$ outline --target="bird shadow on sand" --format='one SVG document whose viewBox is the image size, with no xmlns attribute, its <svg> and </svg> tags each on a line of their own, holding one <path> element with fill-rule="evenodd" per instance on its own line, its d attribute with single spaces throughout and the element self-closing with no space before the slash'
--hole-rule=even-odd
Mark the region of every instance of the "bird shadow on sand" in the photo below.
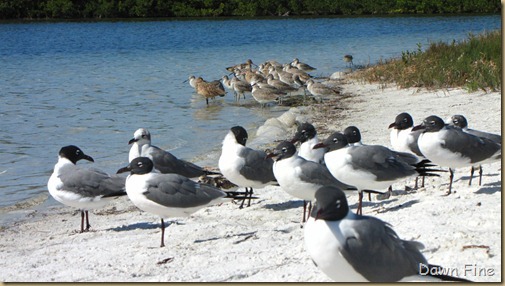
<svg viewBox="0 0 505 286">
<path fill-rule="evenodd" d="M 123 231 L 128 231 L 140 229 L 144 230 L 149 229 L 155 229 L 160 228 L 160 223 L 155 223 L 143 222 L 139 222 L 141 223 L 136 223 L 128 225 L 125 225 L 113 228 L 107 230 L 120 232 Z"/>
<path fill-rule="evenodd" d="M 493 194 L 497 192 L 501 192 L 501 182 L 493 182 L 495 183 L 486 184 L 480 188 L 474 193 L 476 194 Z"/>
<path fill-rule="evenodd" d="M 413 200 L 407 201 L 403 203 L 389 207 L 384 207 L 377 210 L 376 211 L 377 213 L 392 212 L 407 208 L 408 208 L 415 204 L 419 203 L 419 200 L 415 199 Z"/>
<path fill-rule="evenodd" d="M 276 211 L 283 210 L 298 208 L 303 207 L 303 201 L 301 200 L 292 200 L 284 202 L 273 204 L 268 204 L 264 205 L 264 208 L 269 209 Z"/>
<path fill-rule="evenodd" d="M 483 173 L 482 178 L 483 183 L 486 179 L 486 178 L 490 178 L 500 176 L 500 174 L 498 173 L 487 173 L 489 174 L 484 174 Z M 470 179 L 470 175 L 464 175 L 454 180 L 454 182 L 461 181 L 469 181 Z M 478 184 L 479 176 L 477 171 L 476 171 L 473 177 L 472 182 L 472 186 L 474 182 L 477 182 Z"/>
</svg>

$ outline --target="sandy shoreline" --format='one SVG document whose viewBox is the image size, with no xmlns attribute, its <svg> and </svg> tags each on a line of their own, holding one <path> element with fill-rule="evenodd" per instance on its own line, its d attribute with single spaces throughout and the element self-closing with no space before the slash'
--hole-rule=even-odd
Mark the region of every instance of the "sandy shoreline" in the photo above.
<svg viewBox="0 0 505 286">
<path fill-rule="evenodd" d="M 14 224 L 1 230 L 0 252 L 3 258 L 0 264 L 1 281 L 12 282 L 78 282 L 104 281 L 127 282 L 166 281 L 191 282 L 330 282 L 328 278 L 314 266 L 304 249 L 303 230 L 300 226 L 302 203 L 275 186 L 254 191 L 261 197 L 250 207 L 239 211 L 238 205 L 229 203 L 204 209 L 185 219 L 179 219 L 166 230 L 166 248 L 159 248 L 159 217 L 138 211 L 124 196 L 103 209 L 89 214 L 93 231 L 82 234 L 75 233 L 81 220 L 78 213 L 69 207 L 55 208 L 53 212 L 27 211 L 25 215 L 28 220 Z M 365 201 L 363 214 L 376 216 L 390 223 L 402 239 L 416 239 L 425 245 L 424 254 L 429 262 L 451 268 L 459 275 L 475 281 L 501 282 L 501 164 L 484 165 L 483 185 L 479 187 L 475 179 L 472 186 L 468 186 L 469 169 L 457 170 L 453 187 L 456 193 L 446 197 L 442 196 L 448 186 L 448 175 L 427 180 L 425 189 L 407 193 L 403 192 L 403 184 L 395 184 L 395 195 L 385 200 Z M 309 106 L 301 116 L 310 117 L 323 138 L 331 131 L 341 130 L 350 125 L 357 125 L 361 130 L 364 143 L 390 145 L 388 126 L 399 112 L 408 111 L 417 123 L 428 115 L 436 114 L 444 118 L 454 114 L 466 115 L 470 127 L 501 134 L 501 93 L 469 93 L 460 89 L 433 91 L 410 89 L 382 88 L 378 85 L 347 81 L 343 86 L 345 96 L 338 102 Z M 357 195 L 348 197 L 352 209 L 356 208 Z"/>
</svg>

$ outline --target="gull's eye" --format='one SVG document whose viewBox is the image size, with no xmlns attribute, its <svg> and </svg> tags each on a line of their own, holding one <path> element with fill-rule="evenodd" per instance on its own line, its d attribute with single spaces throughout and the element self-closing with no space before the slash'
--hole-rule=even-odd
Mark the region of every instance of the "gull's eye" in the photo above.
<svg viewBox="0 0 505 286">
<path fill-rule="evenodd" d="M 405 118 L 401 121 L 406 122 L 407 122 L 407 118 Z"/>
<path fill-rule="evenodd" d="M 335 207 L 338 209 L 341 208 L 341 200 L 337 200 L 335 203 Z"/>
<path fill-rule="evenodd" d="M 143 167 L 143 163 L 142 162 L 138 162 L 137 165 L 140 169 L 141 168 Z"/>
<path fill-rule="evenodd" d="M 81 151 L 80 150 L 76 150 L 75 154 L 78 156 L 81 155 Z"/>
<path fill-rule="evenodd" d="M 306 133 L 306 130 L 302 130 L 301 133 L 304 134 Z"/>
<path fill-rule="evenodd" d="M 333 142 L 336 143 L 340 142 L 339 141 L 338 138 L 334 137 L 336 138 L 333 138 Z"/>
<path fill-rule="evenodd" d="M 285 147 L 283 147 L 282 150 L 283 153 L 286 153 L 287 152 L 287 148 Z"/>
</svg>

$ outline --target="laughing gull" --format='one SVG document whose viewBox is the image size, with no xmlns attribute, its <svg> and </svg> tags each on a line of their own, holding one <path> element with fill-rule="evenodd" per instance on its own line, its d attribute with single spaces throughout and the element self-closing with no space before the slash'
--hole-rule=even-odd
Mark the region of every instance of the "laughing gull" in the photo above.
<svg viewBox="0 0 505 286">
<path fill-rule="evenodd" d="M 126 191 L 131 201 L 141 210 L 157 215 L 161 217 L 161 243 L 160 247 L 164 247 L 164 235 L 165 229 L 164 218 L 171 217 L 186 217 L 204 207 L 235 199 L 242 199 L 244 194 L 233 192 L 225 192 L 217 188 L 207 184 L 198 183 L 186 177 L 176 174 L 162 174 L 153 172 L 154 164 L 148 157 L 138 157 L 131 161 L 128 166 L 122 168 L 117 171 L 118 173 L 131 172 L 126 181 Z"/>
<path fill-rule="evenodd" d="M 390 140 L 392 147 L 395 151 L 410 153 L 420 157 L 424 157 L 421 152 L 417 143 L 418 137 L 423 132 L 419 131 L 412 131 L 414 124 L 413 119 L 409 113 L 404 112 L 397 115 L 394 122 L 390 124 L 388 128 L 391 129 L 390 136 Z"/>
<path fill-rule="evenodd" d="M 325 150 L 323 149 L 314 149 L 313 147 L 319 143 L 317 132 L 315 128 L 311 123 L 306 122 L 299 125 L 295 134 L 291 141 L 293 143 L 299 142 L 300 140 L 301 144 L 297 155 L 307 160 L 312 161 L 318 163 L 323 163 L 323 161 Z"/>
<path fill-rule="evenodd" d="M 468 128 L 468 123 L 466 118 L 462 115 L 454 115 L 449 119 L 449 124 L 461 128 L 465 132 L 476 136 L 486 138 L 491 140 L 496 143 L 501 144 L 502 142 L 501 135 L 485 132 L 473 129 Z M 482 167 L 483 166 L 479 165 L 479 186 L 481 185 L 482 177 Z M 475 169 L 472 165 L 471 172 L 470 176 L 469 185 L 471 185 L 472 180 Z"/>
<path fill-rule="evenodd" d="M 360 130 L 354 126 L 348 126 L 344 131 L 344 136 L 348 142 L 349 146 L 379 146 L 381 145 L 367 145 L 362 143 Z M 389 150 L 397 156 L 409 164 L 413 165 L 422 162 L 422 164 L 427 164 L 429 160 L 424 160 L 424 158 L 420 158 L 416 155 L 409 152 L 401 152 L 390 149 L 382 145 L 381 147 L 385 148 Z M 423 165 L 425 167 L 432 165 Z"/>
<path fill-rule="evenodd" d="M 413 156 L 407 153 L 395 152 L 381 145 L 372 145 L 350 146 L 344 134 L 335 132 L 324 141 L 313 148 L 327 148 L 328 150 L 324 157 L 325 163 L 330 172 L 335 178 L 344 183 L 356 187 L 359 192 L 358 214 L 362 214 L 362 201 L 363 191 L 368 190 L 377 190 L 386 188 L 396 182 L 414 175 L 421 174 L 431 176 L 437 175 L 428 172 L 437 170 L 426 169 L 424 163 L 415 164 L 416 160 L 412 158 Z"/>
<path fill-rule="evenodd" d="M 454 169 L 456 168 L 476 166 L 488 163 L 497 162 L 501 160 L 501 144 L 496 143 L 489 139 L 475 136 L 465 132 L 459 128 L 446 125 L 440 117 L 433 115 L 424 119 L 423 123 L 414 127 L 413 130 L 424 130 L 418 140 L 418 144 L 421 151 L 427 159 L 440 166 L 448 167 L 450 172 L 450 182 L 447 194 L 451 194 L 454 174 Z"/>
<path fill-rule="evenodd" d="M 412 131 L 414 124 L 413 119 L 409 113 L 404 112 L 397 115 L 394 122 L 390 124 L 388 128 L 391 129 L 390 136 L 390 140 L 393 150 L 400 152 L 410 153 L 418 157 L 420 161 L 425 159 L 420 150 L 417 142 L 420 134 L 422 133 L 420 130 L 416 131 Z M 419 188 L 418 187 L 418 178 L 416 178 L 415 185 L 415 189 Z M 421 186 L 424 187 L 424 177 L 423 177 Z"/>
<path fill-rule="evenodd" d="M 129 162 L 136 158 L 141 156 L 150 158 L 154 163 L 155 169 L 162 173 L 174 173 L 191 178 L 198 177 L 203 175 L 218 174 L 218 173 L 206 170 L 199 166 L 187 161 L 179 159 L 170 153 L 151 144 L 151 134 L 146 128 L 140 128 L 135 131 L 134 137 L 127 143 L 133 145 L 132 146 L 129 152 Z"/>
<path fill-rule="evenodd" d="M 77 161 L 84 159 L 89 161 L 94 162 L 93 158 L 87 155 L 79 148 L 73 145 L 69 145 L 61 148 L 59 152 L 58 162 L 56 164 L 47 185 L 49 192 L 55 200 L 66 205 L 80 209 L 81 213 L 81 233 L 89 230 L 90 227 L 88 210 L 102 207 L 107 204 L 110 200 L 122 195 L 126 195 L 125 188 L 125 178 L 117 175 L 109 175 L 102 171 L 91 168 L 83 168 L 76 166 Z M 86 226 L 84 226 L 84 219 L 86 219 Z"/>
<path fill-rule="evenodd" d="M 375 217 L 356 215 L 350 211 L 344 192 L 337 188 L 330 186 L 323 186 L 315 193 L 316 205 L 312 212 L 311 216 L 305 225 L 304 236 L 305 247 L 317 267 L 329 277 L 338 282 L 393 282 L 405 279 L 435 280 L 462 281 L 469 281 L 465 279 L 444 275 L 438 275 L 429 278 L 425 273 L 439 273 L 426 270 L 435 268 L 440 270 L 440 266 L 430 265 L 420 251 L 424 247 L 420 242 L 403 240 L 399 237 L 389 224 Z"/>
<path fill-rule="evenodd" d="M 311 202 L 314 200 L 317 189 L 323 186 L 329 185 L 337 187 L 344 190 L 356 190 L 356 188 L 343 184 L 334 177 L 330 173 L 326 166 L 312 161 L 307 160 L 297 154 L 296 148 L 292 142 L 284 141 L 277 146 L 269 156 L 276 157 L 273 167 L 274 175 L 282 189 L 294 197 L 304 200 L 304 209 L 302 222 L 304 223 L 306 218 L 306 212 L 307 204 L 309 204 L 309 214 L 311 207 Z"/>
<path fill-rule="evenodd" d="M 275 183 L 275 177 L 272 170 L 273 164 L 273 160 L 267 157 L 266 153 L 262 151 L 249 148 L 245 146 L 248 138 L 248 134 L 244 128 L 240 126 L 233 126 L 224 138 L 222 146 L 222 152 L 219 161 L 219 169 L 226 179 L 240 187 L 244 187 L 249 195 L 253 195 L 253 188 L 261 188 Z M 239 208 L 243 208 L 244 200 Z M 248 205 L 250 205 L 250 199 Z"/>
<path fill-rule="evenodd" d="M 348 143 L 348 146 L 362 146 L 364 145 L 361 140 L 361 133 L 359 129 L 355 126 L 347 126 L 349 127 L 345 128 L 343 133 Z M 362 192 L 367 192 L 368 194 L 369 201 L 371 201 L 371 193 L 377 193 L 382 194 L 384 193 L 372 190 L 365 190 Z M 392 186 L 389 186 L 388 191 L 388 198 L 392 192 Z"/>
<path fill-rule="evenodd" d="M 349 146 L 363 146 L 364 144 L 362 143 L 360 130 L 355 126 L 349 126 L 344 130 L 344 134 L 348 142 Z M 409 152 L 399 152 L 395 150 L 391 150 L 394 154 L 409 164 L 413 165 L 421 163 L 421 161 L 425 168 L 432 165 L 427 165 L 428 160 L 423 161 L 424 158 L 421 158 L 416 155 Z M 370 194 L 378 192 L 371 190 L 367 190 L 369 196 L 369 200 L 371 200 Z M 388 191 L 388 198 L 392 192 L 392 186 L 389 186 Z M 416 179 L 416 183 L 415 187 L 417 190 L 417 176 Z M 423 187 L 424 185 L 424 179 L 423 181 Z"/>
</svg>

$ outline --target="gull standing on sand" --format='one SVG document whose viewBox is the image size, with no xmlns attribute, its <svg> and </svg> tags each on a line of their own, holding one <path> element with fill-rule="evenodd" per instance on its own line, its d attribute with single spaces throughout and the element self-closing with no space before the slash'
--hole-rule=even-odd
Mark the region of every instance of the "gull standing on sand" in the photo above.
<svg viewBox="0 0 505 286">
<path fill-rule="evenodd" d="M 151 134 L 146 128 L 140 128 L 135 131 L 133 138 L 127 143 L 132 145 L 129 152 L 129 162 L 138 157 L 149 157 L 154 163 L 155 169 L 162 173 L 172 173 L 179 174 L 186 177 L 192 178 L 204 175 L 214 175 L 219 173 L 206 170 L 199 166 L 187 161 L 179 159 L 170 153 L 157 147 L 158 146 L 151 145 Z"/>
<path fill-rule="evenodd" d="M 120 196 L 126 195 L 125 188 L 125 178 L 117 175 L 110 175 L 97 169 L 91 168 L 81 168 L 76 165 L 77 161 L 84 159 L 89 161 L 94 162 L 93 158 L 87 155 L 79 148 L 73 145 L 69 145 L 61 148 L 59 152 L 58 161 L 50 178 L 47 185 L 49 192 L 54 199 L 63 204 L 80 209 L 81 215 L 81 233 L 89 230 L 90 227 L 88 210 L 103 207 L 113 199 Z M 86 221 L 86 226 L 83 222 Z"/>
<path fill-rule="evenodd" d="M 414 124 L 413 119 L 409 113 L 404 112 L 397 115 L 394 122 L 390 124 L 388 128 L 391 129 L 390 136 L 390 140 L 393 150 L 400 152 L 410 153 L 418 157 L 420 162 L 425 158 L 421 152 L 418 145 L 418 139 L 422 131 L 412 131 Z M 415 185 L 414 189 L 418 189 L 418 178 L 416 178 Z M 424 178 L 423 176 L 421 187 L 424 187 Z"/>
<path fill-rule="evenodd" d="M 409 159 L 410 154 L 395 152 L 381 145 L 372 145 L 350 146 L 344 134 L 336 132 L 329 136 L 326 140 L 318 144 L 313 148 L 326 148 L 328 149 L 324 156 L 325 163 L 331 174 L 337 179 L 343 183 L 356 187 L 359 192 L 359 199 L 357 213 L 362 215 L 362 203 L 363 191 L 375 191 L 387 188 L 397 181 L 419 174 L 431 176 L 436 175 L 428 172 L 434 170 L 426 169 L 423 163 L 412 165 L 410 160 L 417 160 L 414 158 Z"/>
<path fill-rule="evenodd" d="M 440 117 L 433 115 L 424 119 L 423 123 L 416 126 L 411 130 L 423 130 L 423 133 L 419 136 L 418 143 L 421 152 L 427 159 L 440 166 L 449 168 L 450 174 L 450 179 L 449 188 L 447 195 L 452 193 L 452 185 L 454 174 L 454 169 L 456 168 L 476 166 L 488 163 L 492 163 L 501 161 L 501 145 L 489 139 L 475 136 L 465 132 L 459 128 L 446 125 Z"/>
<path fill-rule="evenodd" d="M 360 130 L 355 126 L 350 126 L 344 129 L 344 135 L 348 142 L 349 146 L 369 146 L 362 143 Z M 430 165 L 426 165 L 428 162 L 428 160 L 422 160 L 425 158 L 421 158 L 409 152 L 399 152 L 394 150 L 390 150 L 394 155 L 400 158 L 400 159 L 413 166 L 417 164 L 422 164 L 424 167 L 428 167 Z M 392 186 L 390 185 L 388 189 L 388 198 L 392 192 Z M 369 200 L 371 200 L 371 193 L 375 192 L 371 190 L 367 190 L 369 196 Z M 384 149 L 388 147 L 383 146 Z M 416 182 L 417 187 L 417 181 Z"/>
<path fill-rule="evenodd" d="M 397 115 L 394 122 L 390 124 L 388 128 L 391 129 L 390 136 L 390 140 L 392 147 L 395 151 L 402 152 L 410 153 L 419 157 L 424 157 L 420 150 L 417 142 L 420 135 L 423 131 L 412 131 L 414 124 L 413 119 L 409 113 L 404 112 Z"/>
<path fill-rule="evenodd" d="M 317 136 L 317 132 L 315 128 L 312 124 L 306 122 L 298 125 L 297 130 L 294 136 L 291 140 L 292 143 L 301 142 L 301 144 L 297 155 L 309 161 L 312 161 L 318 163 L 324 163 L 324 158 L 325 150 L 321 148 L 317 149 L 312 148 L 316 145 L 320 143 Z"/>
<path fill-rule="evenodd" d="M 407 152 L 400 152 L 392 150 L 384 146 L 378 145 L 367 145 L 362 143 L 360 130 L 355 126 L 350 126 L 344 129 L 344 135 L 350 147 L 351 146 L 377 146 L 381 148 L 376 148 L 376 150 L 389 150 L 389 152 L 409 164 L 414 165 L 423 162 L 422 164 L 428 163 L 426 159 L 424 161 L 414 154 Z"/>
<path fill-rule="evenodd" d="M 187 217 L 202 208 L 239 198 L 242 199 L 243 194 L 232 192 L 225 192 L 217 188 L 210 185 L 198 183 L 186 177 L 176 174 L 162 174 L 153 172 L 154 168 L 153 162 L 148 157 L 138 157 L 131 161 L 128 166 L 122 168 L 117 171 L 118 173 L 131 172 L 126 181 L 126 191 L 131 201 L 141 210 L 157 215 L 161 217 L 161 243 L 160 247 L 164 247 L 164 237 L 165 227 L 164 218 L 171 217 Z"/>
<path fill-rule="evenodd" d="M 316 266 L 331 279 L 338 282 L 390 282 L 414 280 L 429 281 L 433 282 L 442 280 L 451 281 L 469 281 L 462 278 L 444 275 L 441 267 L 429 264 L 426 259 L 420 251 L 424 247 L 420 242 L 403 240 L 399 237 L 389 224 L 375 217 L 356 215 L 350 211 L 346 197 L 343 191 L 332 186 L 325 186 L 316 191 L 316 205 L 304 228 L 304 237 L 305 247 Z"/>
<path fill-rule="evenodd" d="M 454 115 L 449 119 L 449 124 L 461 128 L 465 132 L 476 136 L 486 138 L 492 140 L 492 141 L 501 145 L 502 141 L 501 135 L 485 132 L 473 129 L 468 128 L 468 123 L 466 118 L 462 115 Z M 483 166 L 479 165 L 479 186 L 481 185 L 482 179 L 482 167 Z M 471 172 L 470 176 L 469 185 L 471 185 L 472 180 L 475 169 L 473 165 L 471 168 Z"/>
<path fill-rule="evenodd" d="M 246 194 L 253 195 L 253 188 L 261 188 L 275 183 L 275 177 L 273 173 L 273 160 L 267 157 L 266 153 L 262 151 L 249 148 L 245 146 L 248 138 L 248 134 L 244 128 L 240 126 L 233 126 L 224 138 L 222 146 L 222 152 L 219 159 L 219 169 L 226 179 L 235 184 L 246 189 Z M 243 208 L 244 200 L 239 208 Z M 248 205 L 250 205 L 250 199 Z"/>
<path fill-rule="evenodd" d="M 340 189 L 347 190 L 356 190 L 356 188 L 343 184 L 334 177 L 324 165 L 311 161 L 305 159 L 297 155 L 296 148 L 294 144 L 288 141 L 282 141 L 273 151 L 268 157 L 275 157 L 273 168 L 274 175 L 281 188 L 289 194 L 304 201 L 302 224 L 306 219 L 306 214 L 307 204 L 310 212 L 312 202 L 315 198 L 315 194 L 318 189 L 323 186 L 334 186 Z"/>
</svg>

